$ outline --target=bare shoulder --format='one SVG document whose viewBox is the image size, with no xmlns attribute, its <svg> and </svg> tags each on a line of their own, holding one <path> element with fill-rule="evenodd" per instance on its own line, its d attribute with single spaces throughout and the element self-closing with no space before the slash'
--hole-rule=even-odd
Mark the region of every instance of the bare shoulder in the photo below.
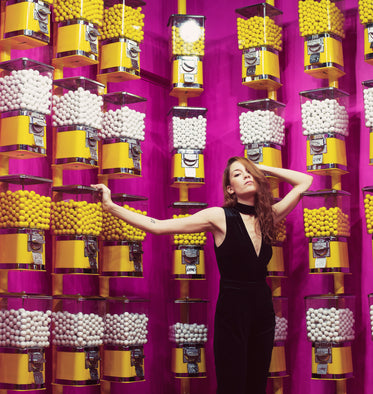
<svg viewBox="0 0 373 394">
<path fill-rule="evenodd" d="M 204 214 L 212 220 L 216 219 L 220 219 L 224 217 L 224 209 L 221 207 L 210 207 L 212 208 L 207 208 L 202 211 Z"/>
<path fill-rule="evenodd" d="M 224 209 L 221 207 L 220 207 L 214 206 L 216 207 L 212 207 L 204 209 L 204 211 L 208 212 L 208 213 L 213 215 L 217 214 L 215 215 L 220 215 L 224 213 Z"/>
<path fill-rule="evenodd" d="M 202 210 L 193 215 L 194 217 L 202 219 L 205 223 L 209 223 L 213 225 L 220 221 L 224 218 L 224 212 L 223 208 L 219 207 L 211 207 Z"/>
<path fill-rule="evenodd" d="M 214 236 L 215 242 L 221 243 L 221 239 L 225 238 L 226 226 L 225 213 L 223 208 L 221 207 L 210 207 L 212 208 L 207 208 L 206 211 L 208 210 L 209 221 L 210 225 L 210 230 Z"/>
<path fill-rule="evenodd" d="M 221 207 L 210 207 L 212 208 L 207 208 L 203 211 L 210 224 L 212 227 L 212 231 L 216 230 L 217 229 L 221 230 L 223 227 L 225 223 L 225 216 L 224 209 Z"/>
</svg>

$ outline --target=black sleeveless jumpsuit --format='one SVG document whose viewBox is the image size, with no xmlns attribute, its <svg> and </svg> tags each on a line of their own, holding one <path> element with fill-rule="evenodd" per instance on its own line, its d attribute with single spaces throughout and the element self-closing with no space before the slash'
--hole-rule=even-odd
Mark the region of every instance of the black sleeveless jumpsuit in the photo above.
<svg viewBox="0 0 373 394">
<path fill-rule="evenodd" d="M 272 256 L 272 246 L 263 241 L 258 257 L 239 212 L 234 208 L 224 208 L 226 219 L 226 236 L 223 242 L 219 247 L 214 246 L 220 275 L 220 290 L 216 308 L 214 331 L 214 350 L 217 381 L 217 394 L 265 394 L 268 373 L 274 340 L 275 318 L 272 300 L 271 291 L 265 280 L 267 273 L 266 267 Z"/>
</svg>

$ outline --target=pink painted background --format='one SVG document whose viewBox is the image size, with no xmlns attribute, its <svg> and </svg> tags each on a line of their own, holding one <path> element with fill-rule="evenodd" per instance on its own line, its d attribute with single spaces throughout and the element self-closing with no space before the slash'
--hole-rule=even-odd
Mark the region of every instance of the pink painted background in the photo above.
<svg viewBox="0 0 373 394">
<path fill-rule="evenodd" d="M 369 165 L 369 130 L 364 124 L 362 82 L 373 78 L 373 66 L 364 63 L 363 44 L 363 27 L 359 22 L 357 1 L 345 0 L 346 38 L 343 43 L 345 69 L 346 75 L 340 79 L 340 89 L 349 93 L 350 136 L 346 140 L 349 174 L 342 176 L 342 189 L 351 193 L 351 212 L 352 234 L 349 240 L 349 257 L 352 274 L 345 278 L 345 292 L 356 295 L 356 339 L 353 344 L 354 379 L 348 380 L 348 393 L 371 393 L 373 384 L 373 344 L 371 338 L 367 295 L 373 291 L 372 239 L 366 234 L 361 187 L 373 185 L 372 169 Z M 255 91 L 241 85 L 241 54 L 237 46 L 235 9 L 257 3 L 251 0 L 207 0 L 203 1 L 187 0 L 187 13 L 206 16 L 206 54 L 204 60 L 204 74 L 205 90 L 202 97 L 188 100 L 190 106 L 208 107 L 207 146 L 205 152 L 206 183 L 204 187 L 190 192 L 190 200 L 207 202 L 211 206 L 222 204 L 221 175 L 227 159 L 231 156 L 244 154 L 239 139 L 237 102 L 264 97 L 266 92 Z M 144 244 L 144 278 L 124 280 L 118 291 L 128 296 L 135 295 L 149 297 L 150 332 L 149 342 L 145 347 L 146 382 L 118 386 L 114 392 L 168 394 L 181 392 L 170 371 L 171 349 L 168 340 L 168 319 L 172 319 L 170 304 L 178 295 L 178 285 L 170 278 L 172 257 L 169 236 L 148 236 Z M 311 345 L 306 339 L 304 296 L 333 292 L 333 277 L 308 274 L 308 242 L 303 233 L 301 204 L 288 217 L 285 255 L 288 278 L 282 281 L 283 293 L 289 300 L 289 333 L 286 349 L 289 377 L 284 379 L 284 392 L 290 394 L 335 393 L 335 383 L 311 380 Z M 170 187 L 170 166 L 171 156 L 168 150 L 167 114 L 170 108 L 178 104 L 176 99 L 169 97 L 167 88 L 144 81 L 134 81 L 118 84 L 110 84 L 108 91 L 113 92 L 121 90 L 147 97 L 146 138 L 143 147 L 143 177 L 138 179 L 114 181 L 110 184 L 114 192 L 132 193 L 149 197 L 149 215 L 159 218 L 168 218 L 173 214 L 168 205 L 179 199 L 177 190 Z M 294 0 L 276 0 L 275 5 L 283 11 L 283 50 L 280 57 L 282 87 L 278 92 L 278 100 L 286 104 L 285 115 L 287 135 L 282 165 L 295 170 L 306 171 L 306 137 L 302 136 L 299 91 L 328 86 L 326 81 L 314 79 L 303 72 L 303 38 L 299 37 L 297 8 L 298 2 Z M 145 8 L 145 38 L 141 48 L 141 68 L 167 79 L 171 76 L 170 63 L 168 57 L 168 36 L 167 22 L 170 15 L 177 12 L 177 0 L 147 1 Z M 210 302 L 207 317 L 211 335 L 207 347 L 208 378 L 192 381 L 191 393 L 214 393 L 216 389 L 212 348 L 213 317 L 218 288 L 218 273 L 212 247 L 212 239 L 209 235 L 206 251 L 207 280 L 191 284 L 191 297 L 207 298 Z M 23 173 L 51 177 L 50 163 L 46 160 L 12 161 L 10 165 L 10 173 Z M 88 184 L 96 181 L 96 173 L 92 171 L 81 172 L 66 172 L 64 184 Z M 14 51 L 12 57 L 26 56 L 49 63 L 51 51 L 47 48 L 22 52 Z M 85 75 L 94 78 L 94 66 L 77 70 L 66 70 L 65 75 Z M 331 187 L 329 178 L 316 176 L 311 190 Z M 283 188 L 281 195 L 286 191 L 286 184 Z M 270 382 L 268 392 L 272 392 Z"/>
</svg>

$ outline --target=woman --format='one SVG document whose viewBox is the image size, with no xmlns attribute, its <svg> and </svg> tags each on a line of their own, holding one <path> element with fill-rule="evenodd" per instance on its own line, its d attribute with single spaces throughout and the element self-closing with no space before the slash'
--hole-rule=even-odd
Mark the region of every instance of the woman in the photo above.
<svg viewBox="0 0 373 394">
<path fill-rule="evenodd" d="M 216 372 L 218 386 L 216 394 L 265 394 L 266 384 L 272 351 L 274 336 L 275 320 L 270 289 L 265 280 L 267 272 L 266 267 L 272 256 L 271 242 L 275 240 L 277 223 L 287 216 L 300 200 L 301 194 L 309 188 L 313 178 L 309 175 L 290 170 L 257 165 L 242 157 L 232 157 L 228 161 L 223 177 L 223 185 L 225 204 L 223 208 L 217 207 L 208 208 L 188 217 L 163 220 L 159 220 L 130 211 L 118 206 L 112 202 L 109 189 L 102 184 L 92 186 L 102 192 L 103 209 L 147 232 L 158 234 L 191 233 L 204 231 L 213 233 L 215 251 L 220 274 L 220 290 L 216 308 L 214 332 L 214 348 Z M 268 175 L 276 177 L 293 185 L 289 193 L 280 201 L 272 205 L 272 197 L 267 179 L 262 171 Z"/>
</svg>

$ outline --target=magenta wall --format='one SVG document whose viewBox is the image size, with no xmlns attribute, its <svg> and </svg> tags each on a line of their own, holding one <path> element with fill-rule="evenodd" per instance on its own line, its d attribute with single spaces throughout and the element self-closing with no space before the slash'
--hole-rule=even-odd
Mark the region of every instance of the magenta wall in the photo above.
<svg viewBox="0 0 373 394">
<path fill-rule="evenodd" d="M 370 393 L 373 382 L 373 345 L 371 340 L 367 296 L 373 289 L 372 239 L 366 234 L 361 187 L 373 185 L 373 178 L 369 164 L 369 131 L 364 124 L 361 81 L 373 78 L 373 67 L 365 63 L 363 57 L 363 28 L 359 22 L 356 1 L 346 0 L 346 38 L 343 44 L 346 75 L 340 79 L 340 88 L 350 94 L 350 135 L 347 139 L 347 155 L 349 174 L 342 176 L 342 189 L 351 193 L 351 211 L 352 235 L 349 241 L 349 256 L 352 275 L 346 276 L 345 291 L 356 295 L 356 339 L 353 345 L 353 357 L 355 378 L 348 381 L 348 393 Z M 251 0 L 213 0 L 207 1 L 187 0 L 187 13 L 206 16 L 206 53 L 204 61 L 205 92 L 201 97 L 189 100 L 189 105 L 208 107 L 207 147 L 205 151 L 206 184 L 203 188 L 190 191 L 190 200 L 207 202 L 211 206 L 222 204 L 221 175 L 227 159 L 233 155 L 243 155 L 243 148 L 239 140 L 237 102 L 266 96 L 263 92 L 254 91 L 241 85 L 241 54 L 237 48 L 235 9 L 257 3 Z M 179 389 L 170 372 L 170 348 L 167 336 L 170 301 L 178 296 L 178 284 L 170 280 L 171 264 L 171 250 L 169 236 L 148 236 L 144 244 L 144 279 L 128 279 L 117 291 L 127 295 L 140 295 L 149 297 L 150 331 L 145 363 L 147 382 L 117 387 L 114 391 L 128 393 L 178 393 Z M 290 376 L 284 380 L 285 394 L 334 393 L 335 382 L 311 381 L 311 345 L 306 339 L 304 296 L 333 292 L 333 277 L 308 274 L 308 241 L 303 234 L 301 204 L 289 215 L 287 229 L 288 235 L 285 250 L 288 279 L 283 280 L 283 294 L 289 298 L 289 339 L 287 345 L 287 365 Z M 143 80 L 109 85 L 109 92 L 123 90 L 147 97 L 146 137 L 143 147 L 143 177 L 139 179 L 115 181 L 110 184 L 114 191 L 149 196 L 149 214 L 158 218 L 168 218 L 172 213 L 168 207 L 170 203 L 179 199 L 178 192 L 170 187 L 170 155 L 167 149 L 167 114 L 171 106 L 177 105 L 177 99 L 169 97 L 167 88 Z M 299 97 L 300 91 L 326 86 L 326 81 L 314 79 L 303 72 L 303 39 L 299 37 L 297 7 L 298 2 L 294 0 L 276 0 L 276 6 L 283 11 L 284 45 L 280 58 L 282 87 L 278 92 L 278 100 L 286 104 L 285 116 L 287 135 L 283 158 L 284 166 L 299 171 L 306 171 L 306 137 L 302 136 Z M 167 48 L 168 33 L 167 22 L 170 15 L 177 12 L 177 0 L 148 1 L 145 10 L 145 36 L 141 54 L 142 68 L 167 79 L 171 76 Z M 218 274 L 210 236 L 206 248 L 207 280 L 191 284 L 191 296 L 210 299 L 208 322 L 212 335 L 213 315 L 218 289 Z M 191 393 L 215 393 L 215 384 L 211 336 L 207 345 L 208 379 L 192 381 Z M 22 172 L 51 177 L 49 162 L 45 160 L 33 160 L 26 162 L 11 161 L 10 173 Z M 64 184 L 95 182 L 95 171 L 81 173 L 67 172 Z M 22 55 L 47 62 L 51 53 L 46 48 L 35 51 L 24 51 Z M 316 176 L 311 190 L 330 187 L 330 179 Z M 94 77 L 95 68 L 89 67 L 82 70 L 66 70 L 66 76 L 82 74 Z M 20 52 L 14 51 L 12 58 L 18 57 Z"/>
</svg>

